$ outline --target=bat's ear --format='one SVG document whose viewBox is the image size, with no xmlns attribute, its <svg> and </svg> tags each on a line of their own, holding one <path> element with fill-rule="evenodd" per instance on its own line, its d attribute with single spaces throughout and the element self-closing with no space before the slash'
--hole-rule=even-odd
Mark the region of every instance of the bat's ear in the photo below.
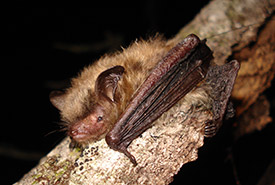
<svg viewBox="0 0 275 185">
<path fill-rule="evenodd" d="M 97 78 L 95 85 L 95 92 L 96 94 L 100 99 L 103 98 L 107 99 L 108 101 L 115 102 L 115 93 L 117 86 L 118 82 L 121 78 L 124 72 L 124 67 L 120 66 L 115 66 L 113 67 L 108 69 L 102 72 Z"/>
<path fill-rule="evenodd" d="M 63 110 L 62 109 L 64 106 L 64 102 L 66 94 L 64 92 L 60 91 L 52 91 L 49 96 L 50 100 L 50 101 L 53 105 L 54 106 L 59 110 Z"/>
</svg>

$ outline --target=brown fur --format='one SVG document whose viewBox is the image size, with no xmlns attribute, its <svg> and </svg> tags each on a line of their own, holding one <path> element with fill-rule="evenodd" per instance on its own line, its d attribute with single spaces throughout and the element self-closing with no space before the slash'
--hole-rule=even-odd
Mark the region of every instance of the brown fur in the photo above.
<svg viewBox="0 0 275 185">
<path fill-rule="evenodd" d="M 93 64 L 83 69 L 83 70 L 77 77 L 72 79 L 71 87 L 66 90 L 66 94 L 63 98 L 64 104 L 60 110 L 61 118 L 68 123 L 72 123 L 83 117 L 92 107 L 96 103 L 100 102 L 101 104 L 105 103 L 96 98 L 94 93 L 95 82 L 99 74 L 107 69 L 117 65 L 121 65 L 125 68 L 125 72 L 119 82 L 117 90 L 115 95 L 119 101 L 119 103 L 115 105 L 118 107 L 106 106 L 112 110 L 106 112 L 114 113 L 110 116 L 112 121 L 118 117 L 125 108 L 131 97 L 148 75 L 150 71 L 162 57 L 166 54 L 170 47 L 166 46 L 166 42 L 160 37 L 156 37 L 147 41 L 142 40 L 135 42 L 121 52 L 119 52 L 109 55 L 105 55 Z"/>
</svg>

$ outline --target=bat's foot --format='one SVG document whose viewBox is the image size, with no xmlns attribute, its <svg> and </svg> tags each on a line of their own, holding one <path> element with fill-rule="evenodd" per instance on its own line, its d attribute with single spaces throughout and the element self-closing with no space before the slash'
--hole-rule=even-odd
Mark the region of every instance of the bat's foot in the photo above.
<svg viewBox="0 0 275 185">
<path fill-rule="evenodd" d="M 69 145 L 70 150 L 72 150 L 76 148 L 78 148 L 83 149 L 83 145 L 79 143 L 72 139 L 71 140 L 71 141 Z"/>
<path fill-rule="evenodd" d="M 207 121 L 206 120 L 204 127 L 204 136 L 207 137 L 214 137 L 212 136 L 216 135 L 216 134 L 218 130 L 218 126 L 216 125 L 218 125 L 215 121 L 211 120 Z"/>
</svg>

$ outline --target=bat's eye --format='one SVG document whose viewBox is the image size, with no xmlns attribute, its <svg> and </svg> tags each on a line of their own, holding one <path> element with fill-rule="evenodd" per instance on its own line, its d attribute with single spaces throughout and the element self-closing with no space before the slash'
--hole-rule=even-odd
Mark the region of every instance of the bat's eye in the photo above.
<svg viewBox="0 0 275 185">
<path fill-rule="evenodd" d="M 104 117 L 100 116 L 97 118 L 97 122 L 99 122 L 103 120 L 103 118 Z"/>
</svg>

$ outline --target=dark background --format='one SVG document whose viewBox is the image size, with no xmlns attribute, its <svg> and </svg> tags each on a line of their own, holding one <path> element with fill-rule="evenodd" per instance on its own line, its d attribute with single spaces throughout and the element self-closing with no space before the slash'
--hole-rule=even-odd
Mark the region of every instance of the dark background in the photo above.
<svg viewBox="0 0 275 185">
<path fill-rule="evenodd" d="M 117 6 L 104 7 L 90 5 L 85 8 L 32 8 L 28 6 L 8 7 L 4 12 L 4 22 L 2 22 L 2 48 L 4 45 L 2 75 L 2 118 L 0 140 L 1 184 L 10 184 L 17 181 L 36 164 L 41 157 L 45 155 L 64 138 L 64 133 L 55 132 L 58 128 L 59 116 L 58 112 L 49 102 L 48 96 L 51 90 L 65 87 L 71 77 L 76 76 L 81 69 L 107 52 L 119 50 L 121 46 L 126 47 L 137 38 L 147 38 L 158 32 L 169 38 L 176 34 L 179 30 L 193 18 L 208 1 L 184 1 L 185 4 L 166 1 L 143 0 L 136 4 Z M 185 166 L 175 178 L 174 184 L 182 182 L 186 184 L 236 184 L 230 160 L 230 154 L 234 154 L 234 161 L 237 166 L 237 170 L 243 184 L 256 184 L 272 158 L 274 152 L 269 148 L 261 144 L 273 139 L 274 128 L 274 123 L 262 131 L 243 138 L 232 146 L 229 132 L 224 129 L 215 137 L 207 141 L 200 151 L 198 160 Z M 81 46 L 89 46 L 87 51 L 71 51 L 65 48 L 72 45 Z M 254 162 L 263 155 L 266 159 L 259 162 Z M 267 94 L 272 98 L 272 91 L 268 90 Z"/>
</svg>

